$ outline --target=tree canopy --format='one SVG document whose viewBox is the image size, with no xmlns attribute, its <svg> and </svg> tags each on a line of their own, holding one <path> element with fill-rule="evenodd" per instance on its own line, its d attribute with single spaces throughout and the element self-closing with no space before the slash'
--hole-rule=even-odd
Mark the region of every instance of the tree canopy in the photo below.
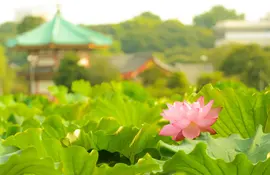
<svg viewBox="0 0 270 175">
<path fill-rule="evenodd" d="M 256 87 L 254 88 L 260 89 L 264 88 L 269 84 L 270 70 L 270 63 L 269 56 L 270 58 L 270 53 L 266 51 L 258 45 L 252 44 L 248 45 L 240 45 L 236 47 L 230 52 L 221 65 L 220 70 L 224 72 L 225 75 L 229 76 L 234 75 L 238 75 L 243 82 L 251 87 Z"/>
<path fill-rule="evenodd" d="M 35 28 L 45 22 L 44 18 L 40 17 L 32 16 L 27 16 L 18 24 L 17 29 L 17 33 L 20 34 L 28 31 Z"/>
<path fill-rule="evenodd" d="M 218 21 L 227 20 L 232 20 L 236 19 L 237 20 L 241 20 L 245 18 L 245 15 L 241 13 L 242 14 L 238 14 L 235 10 L 231 9 L 227 9 L 224 7 L 220 5 L 219 5 L 212 7 L 210 10 L 204 13 L 198 15 L 193 18 L 193 22 L 195 26 L 199 26 L 208 28 L 212 28 Z"/>
<path fill-rule="evenodd" d="M 116 68 L 115 68 L 110 64 L 108 62 L 105 58 L 94 58 L 92 55 L 90 64 L 92 65 L 89 68 L 78 65 L 79 57 L 75 52 L 68 52 L 64 55 L 64 59 L 62 60 L 59 68 L 55 75 L 53 81 L 54 79 L 55 84 L 59 85 L 63 85 L 69 88 L 71 88 L 72 82 L 76 80 L 84 80 L 88 81 L 93 85 L 99 84 L 103 82 L 107 82 L 120 79 L 120 74 Z"/>
<path fill-rule="evenodd" d="M 3 94 L 10 93 L 14 88 L 14 83 L 16 78 L 15 71 L 9 67 L 8 62 L 8 61 L 5 55 L 5 51 L 4 47 L 0 46 L 0 95 Z M 18 82 L 18 86 L 21 80 L 17 81 L 15 82 Z M 20 88 L 21 87 L 16 87 L 16 88 Z"/>
</svg>

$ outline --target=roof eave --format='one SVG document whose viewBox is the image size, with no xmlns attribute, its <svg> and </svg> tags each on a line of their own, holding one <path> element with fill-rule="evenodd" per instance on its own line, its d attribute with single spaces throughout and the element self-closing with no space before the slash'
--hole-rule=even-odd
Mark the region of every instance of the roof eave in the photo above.
<svg viewBox="0 0 270 175">
<path fill-rule="evenodd" d="M 20 50 L 34 50 L 49 49 L 53 50 L 53 49 L 70 50 L 74 49 L 75 50 L 81 50 L 79 49 L 88 50 L 101 49 L 105 49 L 109 47 L 108 45 L 103 45 L 85 44 L 74 44 L 70 45 L 60 44 L 55 44 L 51 43 L 53 44 L 36 45 L 16 45 L 12 47 L 9 47 L 9 49 Z"/>
</svg>

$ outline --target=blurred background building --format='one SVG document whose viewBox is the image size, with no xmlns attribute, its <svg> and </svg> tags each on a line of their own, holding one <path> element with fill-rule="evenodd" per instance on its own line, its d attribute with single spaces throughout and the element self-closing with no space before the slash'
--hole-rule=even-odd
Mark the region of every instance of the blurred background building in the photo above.
<svg viewBox="0 0 270 175">
<path fill-rule="evenodd" d="M 262 46 L 265 46 L 270 45 L 270 13 L 269 13 L 259 21 L 254 21 L 254 22 L 243 20 L 227 20 L 218 22 L 214 27 L 216 38 L 215 46 L 219 46 L 225 44 L 232 43 L 253 44 L 258 44 Z"/>
</svg>

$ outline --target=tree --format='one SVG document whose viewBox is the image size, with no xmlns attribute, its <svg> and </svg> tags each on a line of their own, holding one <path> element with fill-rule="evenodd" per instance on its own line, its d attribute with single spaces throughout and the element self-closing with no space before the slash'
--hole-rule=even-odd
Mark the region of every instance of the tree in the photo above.
<svg viewBox="0 0 270 175">
<path fill-rule="evenodd" d="M 188 81 L 184 73 L 182 72 L 176 72 L 178 73 L 174 73 L 170 76 L 169 76 L 167 84 L 168 88 L 174 89 L 176 88 L 183 89 L 185 90 L 189 85 Z"/>
<path fill-rule="evenodd" d="M 99 49 L 91 51 L 91 53 L 90 54 L 95 57 L 96 56 L 101 57 L 99 56 L 105 57 L 109 57 L 115 54 L 121 54 L 123 53 L 121 43 L 119 41 L 115 40 L 109 48 L 105 49 Z"/>
<path fill-rule="evenodd" d="M 249 61 L 253 60 L 253 57 L 257 57 L 258 55 L 262 55 L 264 52 L 261 48 L 260 46 L 251 44 L 253 45 L 241 45 L 235 46 L 231 52 L 226 57 L 221 65 L 220 70 L 224 72 L 225 76 L 236 75 L 238 75 L 244 72 L 246 69 Z"/>
<path fill-rule="evenodd" d="M 67 52 L 61 62 L 58 71 L 57 71 L 55 76 L 53 79 L 56 85 L 63 85 L 69 88 L 70 89 L 72 85 L 72 82 L 76 80 L 84 80 L 88 81 L 93 85 L 99 84 L 103 82 L 106 82 L 114 80 L 119 80 L 120 78 L 120 74 L 106 59 L 102 58 L 96 58 L 92 56 L 90 62 L 91 66 L 90 68 L 86 68 L 78 65 L 79 57 L 76 53 L 72 52 Z"/>
<path fill-rule="evenodd" d="M 269 56 L 270 58 L 270 53 L 266 51 L 258 45 L 252 44 L 250 45 L 244 45 L 236 47 L 226 58 L 221 66 L 221 71 L 223 71 L 226 76 L 229 76 L 234 75 L 239 76 L 242 81 L 247 85 L 258 89 L 262 89 L 266 87 L 269 83 L 270 71 L 270 63 Z"/>
<path fill-rule="evenodd" d="M 266 46 L 265 48 L 264 46 L 264 50 L 267 52 L 270 52 L 270 46 Z"/>
<path fill-rule="evenodd" d="M 164 61 L 171 60 L 178 61 L 187 60 L 198 61 L 199 57 L 195 56 L 196 53 L 200 53 L 205 51 L 199 51 L 200 49 L 204 50 L 213 47 L 215 38 L 212 30 L 205 28 L 195 26 L 191 26 L 185 25 L 178 20 L 170 19 L 171 20 L 162 21 L 159 16 L 148 12 L 146 12 L 131 19 L 118 24 L 108 25 L 102 25 L 88 26 L 92 29 L 109 35 L 115 40 L 119 41 L 122 47 L 122 51 L 126 53 L 145 52 L 143 51 L 159 53 L 161 56 L 164 52 Z M 171 48 L 175 48 L 171 51 L 175 52 L 176 48 L 178 49 L 180 54 L 172 54 L 168 53 Z M 189 53 L 186 52 L 183 54 L 182 50 L 189 50 Z"/>
<path fill-rule="evenodd" d="M 18 34 L 20 34 L 28 31 L 35 28 L 41 24 L 45 22 L 45 20 L 44 19 L 40 17 L 31 16 L 27 16 L 18 24 L 14 22 L 7 22 L 0 25 L 0 45 L 5 45 L 8 39 L 15 37 Z M 21 65 L 26 63 L 26 59 L 27 53 L 25 52 L 20 52 L 12 50 L 13 51 L 9 50 L 8 52 L 7 50 L 7 55 L 10 61 L 16 62 L 16 64 L 20 64 Z"/>
<path fill-rule="evenodd" d="M 6 94 L 11 92 L 15 81 L 16 75 L 16 74 L 8 65 L 7 60 L 5 54 L 5 50 L 1 45 L 0 47 L 0 94 Z"/>
<path fill-rule="evenodd" d="M 269 79 L 270 73 L 270 59 L 269 61 L 270 54 L 268 53 L 262 53 L 250 58 L 250 59 L 247 64 L 246 69 L 242 74 L 241 77 L 243 82 L 245 82 L 248 86 L 258 88 L 256 89 L 262 90 L 269 85 L 270 81 L 270 77 Z"/>
<path fill-rule="evenodd" d="M 189 86 L 189 83 L 186 77 L 185 73 L 181 72 L 175 72 L 177 73 L 172 73 L 172 75 L 168 78 L 167 83 L 167 87 L 173 91 L 175 93 L 180 94 L 184 94 L 187 90 Z"/>
<path fill-rule="evenodd" d="M 140 78 L 142 79 L 142 84 L 145 86 L 151 85 L 155 83 L 157 79 L 163 78 L 166 79 L 167 77 L 165 73 L 155 66 L 152 67 L 146 70 L 140 74 Z"/>
<path fill-rule="evenodd" d="M 108 59 L 105 57 L 94 57 L 92 56 L 91 62 L 91 66 L 88 70 L 87 75 L 88 73 L 88 81 L 90 81 L 92 85 L 100 84 L 104 82 L 117 81 L 121 80 L 121 76 L 119 70 L 109 63 Z"/>
<path fill-rule="evenodd" d="M 85 68 L 78 65 L 79 57 L 73 52 L 67 52 L 61 62 L 58 70 L 55 75 L 53 79 L 56 85 L 63 85 L 69 88 L 71 88 L 72 84 L 73 81 L 82 79 L 84 80 L 88 80 L 87 70 Z"/>
<path fill-rule="evenodd" d="M 212 7 L 209 11 L 196 16 L 193 19 L 193 23 L 195 26 L 199 26 L 208 28 L 212 28 L 217 22 L 224 20 L 241 20 L 245 18 L 245 15 L 243 14 L 238 14 L 235 10 L 231 9 L 227 9 L 224 7 L 220 5 Z"/>
<path fill-rule="evenodd" d="M 17 25 L 15 22 L 6 22 L 0 25 L 0 46 L 1 44 L 4 45 L 7 39 L 15 36 L 16 35 Z"/>
<path fill-rule="evenodd" d="M 207 28 L 192 26 L 192 27 L 194 31 L 195 32 L 193 32 L 196 37 L 196 41 L 198 46 L 204 48 L 213 48 L 214 46 L 215 41 L 215 37 L 213 31 Z"/>
<path fill-rule="evenodd" d="M 186 91 L 188 89 L 189 85 L 188 81 L 184 73 L 180 72 L 174 73 L 166 73 L 162 71 L 161 70 L 161 69 L 155 66 L 154 66 L 149 69 L 143 72 L 140 76 L 142 84 L 143 84 L 151 95 L 155 97 L 167 97 L 171 96 L 175 94 L 179 94 L 183 95 Z"/>
<path fill-rule="evenodd" d="M 236 82 L 238 83 L 239 81 L 237 77 L 225 77 L 223 72 L 216 71 L 218 72 L 208 73 L 204 73 L 198 78 L 197 83 L 198 90 L 199 90 L 205 85 L 211 83 L 211 84 L 215 84 L 219 82 L 222 82 L 223 84 L 230 83 L 236 83 Z"/>
<path fill-rule="evenodd" d="M 45 20 L 41 17 L 31 16 L 27 16 L 18 24 L 17 29 L 17 33 L 20 34 L 31 30 L 37 27 L 45 22 Z"/>
<path fill-rule="evenodd" d="M 6 76 L 7 66 L 6 59 L 4 54 L 4 50 L 3 47 L 0 47 L 0 95 L 4 93 L 3 90 L 4 92 L 4 79 Z"/>
<path fill-rule="evenodd" d="M 213 65 L 216 70 L 219 70 L 224 61 L 232 51 L 241 46 L 243 45 L 239 44 L 225 44 L 227 45 L 222 45 L 215 48 L 210 49 L 205 55 L 207 55 L 209 60 Z"/>
<path fill-rule="evenodd" d="M 184 73 L 179 72 L 177 73 L 173 73 L 169 75 L 166 77 L 156 77 L 155 82 L 154 80 L 153 84 L 147 86 L 146 88 L 151 95 L 155 97 L 170 97 L 176 94 L 178 94 L 183 95 L 187 90 L 189 86 L 187 79 Z"/>
</svg>

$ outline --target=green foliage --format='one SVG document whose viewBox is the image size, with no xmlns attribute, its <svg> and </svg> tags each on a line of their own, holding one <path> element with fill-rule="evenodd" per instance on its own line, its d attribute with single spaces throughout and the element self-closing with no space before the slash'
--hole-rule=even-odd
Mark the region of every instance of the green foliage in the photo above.
<svg viewBox="0 0 270 175">
<path fill-rule="evenodd" d="M 219 70 L 222 65 L 224 61 L 232 51 L 242 45 L 238 44 L 225 44 L 227 45 L 222 45 L 211 49 L 206 53 L 204 54 L 207 55 L 209 60 L 213 65 L 216 70 Z"/>
<path fill-rule="evenodd" d="M 209 48 L 213 48 L 215 39 L 213 31 L 207 28 L 203 25 L 185 25 L 177 20 L 170 20 L 162 21 L 160 17 L 149 12 L 145 12 L 129 20 L 117 24 L 113 24 L 89 26 L 92 29 L 110 36 L 114 39 L 113 45 L 107 50 L 100 51 L 104 55 L 109 56 L 113 54 L 122 52 L 127 53 L 143 52 L 146 51 L 154 52 L 160 55 L 164 61 L 169 63 L 180 62 L 200 62 L 200 56 L 207 53 Z M 43 19 L 39 17 L 27 16 L 18 24 L 11 22 L 0 25 L 0 35 L 3 31 L 3 41 L 18 34 L 28 31 L 43 23 Z M 219 6 L 214 8 L 214 11 L 200 18 L 199 21 L 209 21 L 204 19 L 209 17 L 212 26 L 212 18 L 215 21 L 224 19 L 237 18 L 243 18 L 238 15 L 233 10 L 229 10 Z M 9 52 L 8 54 L 10 58 L 20 64 L 24 64 L 26 59 L 24 53 L 17 53 Z M 1 34 L 0 39 L 1 41 Z"/>
<path fill-rule="evenodd" d="M 184 63 L 194 63 L 203 62 L 199 59 L 202 55 L 206 55 L 208 53 L 206 49 L 203 49 L 199 47 L 184 47 L 177 45 L 176 45 L 169 48 L 165 49 L 163 53 L 158 53 L 157 56 L 159 58 L 163 61 L 169 64 L 172 64 L 177 62 Z M 210 40 L 206 40 L 204 41 L 208 41 Z M 210 45 L 209 47 L 211 47 Z"/>
<path fill-rule="evenodd" d="M 125 81 L 125 82 L 120 83 L 122 84 L 122 87 L 123 93 L 135 100 L 138 101 L 144 102 L 150 100 L 148 99 L 152 99 L 151 98 L 148 92 L 146 92 L 144 88 L 139 84 L 138 83 Z"/>
<path fill-rule="evenodd" d="M 252 58 L 262 54 L 263 53 L 261 48 L 257 45 L 239 45 L 238 47 L 234 48 L 231 52 L 226 58 L 223 63 L 221 67 L 221 70 L 224 71 L 225 75 L 231 75 L 240 74 L 246 70 L 247 64 Z"/>
<path fill-rule="evenodd" d="M 153 107 L 151 106 L 146 104 L 140 103 L 136 101 L 131 101 L 127 100 L 120 95 L 115 94 L 108 98 L 102 99 L 97 99 L 92 105 L 93 109 L 90 112 L 88 117 L 93 118 L 109 117 L 111 116 L 117 119 L 121 125 L 128 126 L 135 126 L 139 127 L 144 123 L 151 123 L 156 121 L 160 119 L 159 113 L 161 112 L 158 107 L 159 106 Z M 119 106 L 122 106 L 122 110 L 120 112 L 118 109 Z"/>
<path fill-rule="evenodd" d="M 229 88 L 225 88 L 222 90 L 214 88 L 211 84 L 204 86 L 200 92 L 192 97 L 191 98 L 203 96 L 208 100 L 213 99 L 215 102 L 215 106 L 220 106 L 224 108 L 220 114 L 219 119 L 213 126 L 217 133 L 224 137 L 228 136 L 234 133 L 238 133 L 245 138 L 251 137 L 255 132 L 257 126 L 262 125 L 265 132 L 269 132 L 270 127 L 268 119 L 269 109 L 269 93 L 259 92 L 255 93 L 247 88 L 246 89 L 242 88 L 236 89 Z"/>
<path fill-rule="evenodd" d="M 27 150 L 22 151 L 20 155 L 15 154 L 4 164 L 0 165 L 0 174 L 3 175 L 10 175 L 27 174 L 31 174 L 40 175 L 49 174 L 60 175 L 61 173 L 54 168 L 54 166 L 53 161 L 49 158 L 43 158 L 38 156 L 38 151 L 34 148 L 29 147 L 31 148 L 25 149 Z"/>
<path fill-rule="evenodd" d="M 205 48 L 212 48 L 214 45 L 214 35 L 211 30 L 199 27 L 183 25 L 180 21 L 176 20 L 172 20 L 162 21 L 159 16 L 157 16 L 149 12 L 146 12 L 131 19 L 120 23 L 119 24 L 107 25 L 90 26 L 91 29 L 104 33 L 111 35 L 114 39 L 120 42 L 122 47 L 122 51 L 126 53 L 133 53 L 138 52 L 151 51 L 157 53 L 163 57 L 165 62 L 171 63 L 177 61 L 194 62 L 198 62 L 201 53 L 205 52 Z"/>
<path fill-rule="evenodd" d="M 151 85 L 146 87 L 147 90 L 152 96 L 160 98 L 164 97 L 168 97 L 172 95 L 173 93 L 173 91 L 167 87 L 167 80 L 163 78 L 159 78 L 154 82 L 155 83 Z"/>
<path fill-rule="evenodd" d="M 269 165 L 270 161 L 269 159 L 264 162 L 260 162 L 257 164 L 252 164 L 246 156 L 242 154 L 237 154 L 236 158 L 232 161 L 228 163 L 221 159 L 212 159 L 207 155 L 206 150 L 206 145 L 202 144 L 198 144 L 195 148 L 190 154 L 186 154 L 182 151 L 177 152 L 170 160 L 165 163 L 163 168 L 165 173 L 184 172 L 197 175 L 201 174 L 208 175 L 223 175 L 223 174 L 227 175 L 234 174 L 238 175 L 245 174 L 259 174 L 261 175 L 270 173 L 269 169 Z"/>
<path fill-rule="evenodd" d="M 270 76 L 270 72 L 269 67 L 270 69 L 270 63 L 269 58 L 270 54 L 263 54 L 261 55 L 257 55 L 257 56 L 252 58 L 248 61 L 247 66 L 245 71 L 241 76 L 242 81 L 249 86 L 252 87 L 262 90 L 267 86 L 268 86 L 270 81 L 269 76 Z"/>
<path fill-rule="evenodd" d="M 222 72 L 215 72 L 213 73 L 205 73 L 201 75 L 197 81 L 197 86 L 200 90 L 204 85 L 211 83 L 215 83 L 223 79 L 224 79 L 223 74 Z"/>
<path fill-rule="evenodd" d="M 120 153 L 123 161 L 126 157 L 126 164 L 133 164 L 138 161 L 138 158 L 143 151 L 147 149 L 152 149 L 154 152 L 148 152 L 154 156 L 159 157 L 158 152 L 153 149 L 156 147 L 158 141 L 162 139 L 161 137 L 156 135 L 156 126 L 152 125 L 145 125 L 140 129 L 133 127 L 122 127 L 115 121 L 111 118 L 102 118 L 95 128 L 87 127 L 88 133 L 84 130 L 81 131 L 80 135 L 76 141 L 71 144 L 82 146 L 88 150 L 93 149 L 100 151 L 105 150 L 112 153 Z"/>
<path fill-rule="evenodd" d="M 81 147 L 75 146 L 73 146 L 66 149 L 65 150 L 63 158 L 64 162 L 64 174 L 67 175 L 87 175 L 89 174 L 98 175 L 102 174 L 107 175 L 113 174 L 123 175 L 127 174 L 131 175 L 142 174 L 150 172 L 155 170 L 157 171 L 161 169 L 159 164 L 148 155 L 140 159 L 140 160 L 136 165 L 128 166 L 126 164 L 120 163 L 113 167 L 109 167 L 108 165 L 103 165 L 99 167 L 95 167 L 98 160 L 98 156 L 99 156 L 98 152 L 94 150 L 89 154 L 86 150 Z"/>
<path fill-rule="evenodd" d="M 7 93 L 13 92 L 12 91 L 14 87 L 14 83 L 16 76 L 16 75 L 15 71 L 10 68 L 8 64 L 8 61 L 5 55 L 5 50 L 1 45 L 0 48 L 0 94 Z"/>
<path fill-rule="evenodd" d="M 204 28 L 209 22 L 211 26 L 217 21 L 225 19 L 240 19 L 244 16 L 238 14 L 233 10 L 228 10 L 221 6 L 217 6 L 207 13 L 197 17 L 199 22 L 198 25 L 185 25 L 177 20 L 170 20 L 162 21 L 160 17 L 149 12 L 145 12 L 129 20 L 116 24 L 112 24 L 89 26 L 92 29 L 110 36 L 114 39 L 113 45 L 107 50 L 101 51 L 103 55 L 109 56 L 116 53 L 131 53 L 148 51 L 157 53 L 162 56 L 165 62 L 171 63 L 176 62 L 200 62 L 200 56 L 207 53 L 209 48 L 213 48 L 215 39 L 212 29 Z M 10 22 L 0 25 L 0 42 L 3 43 L 8 39 L 24 32 L 31 30 L 44 22 L 45 21 L 41 17 L 27 16 L 18 24 L 14 22 Z M 25 53 L 12 52 L 9 50 L 8 55 L 12 60 L 21 65 L 26 63 L 26 58 Z"/>
<path fill-rule="evenodd" d="M 102 58 L 91 58 L 91 64 L 89 68 L 80 66 L 79 67 L 78 62 L 80 58 L 73 52 L 69 52 L 67 53 L 66 53 L 63 59 L 60 64 L 59 68 L 54 78 L 54 82 L 58 85 L 63 85 L 69 88 L 70 89 L 72 85 L 72 82 L 76 80 L 86 80 L 90 82 L 90 83 L 94 85 L 99 84 L 103 82 L 108 82 L 114 80 L 120 80 L 120 74 L 116 68 L 115 68 L 110 64 L 109 63 L 107 59 L 100 57 Z"/>
<path fill-rule="evenodd" d="M 224 77 L 223 72 L 214 72 L 212 73 L 205 73 L 200 76 L 197 81 L 197 86 L 199 90 L 204 86 L 207 84 L 211 83 L 212 84 L 216 84 L 220 82 L 222 82 L 224 84 L 225 82 L 230 83 L 236 83 L 240 82 L 236 79 L 238 78 L 233 77 L 229 78 L 228 77 Z"/>
<path fill-rule="evenodd" d="M 142 73 L 140 75 L 141 81 L 145 86 L 153 84 L 156 82 L 157 78 L 166 78 L 167 76 L 162 70 L 155 66 L 153 67 L 152 67 L 146 70 Z"/>
<path fill-rule="evenodd" d="M 10 38 L 15 36 L 16 34 L 17 24 L 16 24 L 13 22 L 6 22 L 2 24 L 0 24 L 0 45 L 5 45 L 6 40 Z"/>
<path fill-rule="evenodd" d="M 261 90 L 267 86 L 269 82 L 269 78 L 268 78 L 270 74 L 269 70 L 270 66 L 269 53 L 263 50 L 260 46 L 256 45 L 242 45 L 244 46 L 239 46 L 234 49 L 227 57 L 224 61 L 221 67 L 221 69 L 224 73 L 226 75 L 235 75 L 239 76 L 242 81 L 249 86 L 252 87 L 256 88 Z"/>
<path fill-rule="evenodd" d="M 168 88 L 174 89 L 177 88 L 184 89 L 188 86 L 188 82 L 186 78 L 184 73 L 180 72 L 176 72 L 178 73 L 174 73 L 168 78 L 168 82 L 167 84 Z"/>
<path fill-rule="evenodd" d="M 82 95 L 86 96 L 90 96 L 92 91 L 91 86 L 90 88 L 90 83 L 88 82 L 82 81 L 84 80 L 78 80 L 80 81 L 76 81 L 72 83 L 72 87 L 71 88 L 73 92 L 82 94 Z"/>
<path fill-rule="evenodd" d="M 67 175 L 78 175 L 97 174 L 96 171 L 96 163 L 98 158 L 98 154 L 97 151 L 92 151 L 89 155 L 86 150 L 81 147 L 73 146 L 65 149 L 64 148 L 63 161 L 63 168 L 64 172 L 63 173 Z"/>
<path fill-rule="evenodd" d="M 11 95 L 0 97 L 0 175 L 34 174 L 85 175 L 89 174 L 104 175 L 177 174 L 236 175 L 249 174 L 260 175 L 269 174 L 270 163 L 268 158 L 270 130 L 269 115 L 270 103 L 269 88 L 262 92 L 249 88 L 240 82 L 234 81 L 216 72 L 210 75 L 203 75 L 199 81 L 201 87 L 198 92 L 195 87 L 190 87 L 183 73 L 166 73 L 154 67 L 141 74 L 141 81 L 145 88 L 134 82 L 119 82 L 101 83 L 105 81 L 119 80 L 119 74 L 114 68 L 109 66 L 107 57 L 114 53 L 124 52 L 153 51 L 168 63 L 181 62 L 198 62 L 201 55 L 207 55 L 215 67 L 225 71 L 226 76 L 239 76 L 247 85 L 258 88 L 258 82 L 253 80 L 259 79 L 266 84 L 268 80 L 268 48 L 261 49 L 257 46 L 228 45 L 208 51 L 213 45 L 214 38 L 211 30 L 203 27 L 210 27 L 223 18 L 243 18 L 232 11 L 220 7 L 216 7 L 211 11 L 196 18 L 196 26 L 187 26 L 176 20 L 163 21 L 157 16 L 148 12 L 142 14 L 130 20 L 118 24 L 93 26 L 92 28 L 111 35 L 117 40 L 110 50 L 97 51 L 92 54 L 90 68 L 84 68 L 77 65 L 79 59 L 75 53 L 67 53 L 54 80 L 63 86 L 53 86 L 49 89 L 55 100 L 50 101 L 41 96 Z M 168 122 L 163 120 L 160 114 L 167 104 L 177 101 L 195 101 L 200 96 L 204 96 L 206 102 L 214 99 L 214 107 L 222 107 L 223 109 L 213 127 L 217 133 L 216 135 L 203 134 L 194 140 L 185 140 L 181 142 L 175 142 L 169 137 L 159 136 L 159 130 Z M 31 21 L 29 26 L 26 22 L 20 27 L 24 29 L 36 23 Z M 13 28 L 9 24 L 6 29 Z M 206 23 L 202 24 L 203 19 Z"/>
<path fill-rule="evenodd" d="M 88 79 L 87 75 L 87 71 L 85 68 L 78 65 L 79 58 L 76 54 L 72 52 L 69 52 L 64 55 L 63 59 L 60 64 L 59 68 L 53 80 L 54 80 L 55 84 L 59 85 L 63 85 L 69 88 L 71 88 L 72 83 L 73 81 L 82 79 L 86 80 Z"/>
<path fill-rule="evenodd" d="M 157 97 L 171 96 L 176 93 L 179 94 L 183 95 L 188 88 L 189 87 L 189 83 L 184 73 L 180 72 L 174 73 L 166 73 L 162 70 L 159 68 L 155 66 L 154 66 L 143 72 L 140 76 L 141 80 L 141 82 L 147 89 L 152 96 Z"/>
<path fill-rule="evenodd" d="M 256 92 L 256 90 L 255 89 L 251 89 L 251 87 L 249 90 L 248 87 L 246 85 L 239 81 L 224 80 L 213 84 L 214 87 L 217 88 L 221 90 L 228 88 L 237 89 L 242 89 L 246 90 L 248 89 L 248 90 Z"/>
<path fill-rule="evenodd" d="M 259 127 L 254 137 L 248 139 L 244 139 L 236 135 L 232 135 L 226 138 L 220 138 L 214 139 L 208 134 L 203 135 L 196 140 L 192 141 L 184 141 L 180 146 L 174 146 L 161 142 L 160 150 L 164 155 L 168 156 L 172 156 L 172 158 L 164 164 L 164 171 L 168 173 L 177 171 L 190 173 L 205 174 L 236 174 L 261 174 L 265 171 L 265 167 L 269 166 L 269 160 L 267 160 L 267 153 L 270 152 L 269 147 L 270 142 L 268 141 L 270 136 L 269 134 L 264 134 L 262 131 L 262 127 Z M 263 160 L 263 163 L 259 162 Z"/>
<path fill-rule="evenodd" d="M 195 148 L 198 144 L 203 143 L 207 146 L 206 151 L 210 157 L 218 159 L 222 159 L 226 162 L 230 162 L 234 160 L 236 156 L 240 152 L 248 157 L 249 160 L 253 163 L 260 161 L 264 161 L 267 157 L 265 153 L 270 152 L 269 144 L 270 144 L 269 140 L 270 134 L 265 134 L 262 130 L 261 125 L 257 130 L 254 136 L 250 138 L 246 139 L 241 138 L 240 136 L 235 134 L 230 136 L 226 138 L 214 138 L 208 133 L 206 133 L 197 139 L 193 141 L 186 141 L 188 140 L 183 141 L 181 145 L 177 146 L 172 146 L 161 141 L 160 151 L 164 151 L 164 155 L 174 154 L 172 153 L 183 149 L 186 153 Z M 219 144 L 224 149 L 217 149 Z M 171 152 L 170 154 L 168 151 L 169 149 Z"/>
<path fill-rule="evenodd" d="M 17 33 L 20 34 L 31 30 L 37 27 L 46 21 L 41 17 L 30 16 L 26 16 L 17 26 Z"/>
<path fill-rule="evenodd" d="M 123 53 L 122 48 L 121 42 L 117 40 L 114 40 L 112 44 L 109 48 L 103 49 L 99 49 L 90 51 L 89 53 L 91 56 L 91 58 L 100 59 L 100 61 L 106 61 L 106 57 L 107 58 L 114 55 L 115 54 L 121 54 Z"/>
<path fill-rule="evenodd" d="M 17 30 L 18 24 L 14 22 L 6 22 L 2 24 L 0 24 L 0 47 L 6 45 L 7 40 L 15 37 L 17 33 Z M 15 61 L 17 65 L 18 64 L 21 65 L 26 63 L 28 61 L 26 60 L 27 54 L 24 52 L 20 52 L 12 50 L 6 50 L 6 55 L 8 59 L 9 57 L 9 61 Z"/>
<path fill-rule="evenodd" d="M 161 99 L 155 100 L 140 85 L 133 82 L 113 82 L 92 86 L 86 81 L 80 80 L 74 82 L 71 87 L 72 92 L 68 92 L 67 88 L 63 86 L 50 88 L 53 95 L 57 98 L 58 102 L 51 102 L 42 97 L 21 95 L 11 96 L 4 96 L 0 98 L 0 135 L 1 139 L 0 146 L 0 174 L 60 174 L 68 175 L 79 174 L 113 175 L 161 174 L 222 174 L 233 174 L 237 175 L 246 174 L 269 174 L 269 160 L 267 156 L 270 151 L 270 126 L 268 117 L 269 111 L 269 95 L 268 91 L 261 92 L 252 90 L 241 84 L 231 84 L 222 81 L 214 86 L 206 85 L 197 94 L 193 87 L 182 97 L 177 96 L 168 100 Z M 214 136 L 204 133 L 194 140 L 185 140 L 179 143 L 172 141 L 170 137 L 158 136 L 159 129 L 167 123 L 162 120 L 160 114 L 166 103 L 184 99 L 191 101 L 195 100 L 202 94 L 207 102 L 213 98 L 215 106 L 224 107 L 213 127 L 218 133 Z M 180 75 L 174 74 L 171 81 L 171 87 L 178 86 Z"/>
<path fill-rule="evenodd" d="M 224 7 L 220 5 L 219 5 L 212 7 L 210 10 L 204 13 L 194 17 L 193 20 L 194 25 L 208 28 L 212 28 L 217 22 L 225 20 L 241 20 L 245 18 L 245 15 L 243 14 L 237 14 L 237 12 L 235 10 L 227 9 Z"/>
<path fill-rule="evenodd" d="M 109 60 L 105 58 L 99 57 L 92 57 L 92 59 L 90 61 L 91 66 L 89 67 L 87 71 L 88 79 L 93 85 L 100 84 L 103 82 L 118 81 L 122 78 L 121 77 L 119 70 L 109 63 Z"/>
<path fill-rule="evenodd" d="M 2 47 L 0 47 L 0 62 L 1 60 L 0 65 L 0 77 L 3 78 L 6 76 L 7 68 L 7 62 L 6 58 L 4 54 L 4 48 Z"/>
</svg>

